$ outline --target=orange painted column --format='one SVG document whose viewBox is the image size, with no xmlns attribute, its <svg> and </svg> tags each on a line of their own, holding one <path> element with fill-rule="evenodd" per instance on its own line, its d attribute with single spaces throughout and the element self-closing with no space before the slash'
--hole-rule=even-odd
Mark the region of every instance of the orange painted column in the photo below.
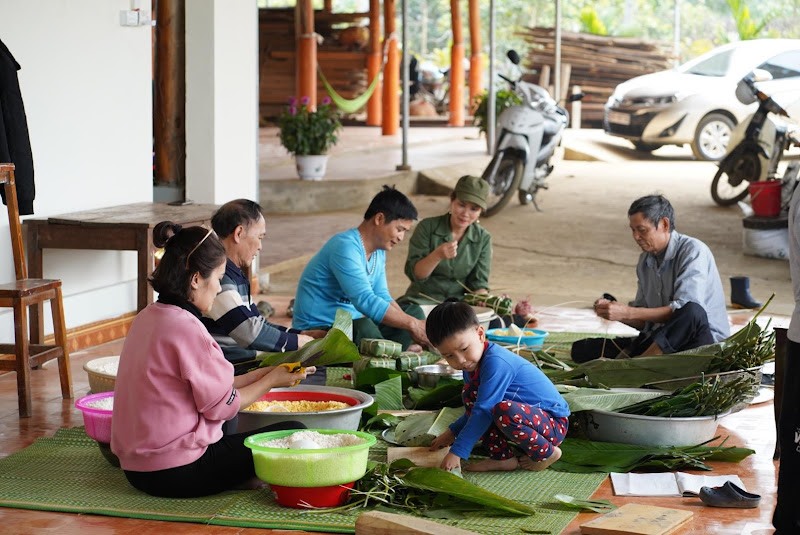
<svg viewBox="0 0 800 535">
<path fill-rule="evenodd" d="M 395 34 L 396 29 L 395 16 L 395 0 L 384 0 L 384 23 L 387 54 L 387 62 L 384 67 L 383 84 L 383 98 L 382 107 L 383 111 L 382 122 L 382 135 L 393 135 L 397 133 L 399 125 L 399 58 L 398 43 Z"/>
<path fill-rule="evenodd" d="M 465 77 L 464 72 L 463 62 L 465 54 L 463 40 L 463 28 L 461 20 L 459 0 L 450 0 L 451 8 L 452 30 L 453 42 L 451 50 L 451 55 L 449 109 L 449 126 L 464 126 L 465 118 L 463 98 L 464 80 Z"/>
<path fill-rule="evenodd" d="M 317 77 L 316 73 L 317 57 L 317 43 L 314 31 L 314 12 L 311 0 L 298 0 L 295 9 L 295 25 L 296 47 L 295 61 L 296 81 L 295 89 L 298 100 L 308 96 L 310 110 L 315 110 L 317 101 Z"/>
<path fill-rule="evenodd" d="M 480 21 L 479 4 L 479 0 L 469 0 L 469 20 L 471 47 L 469 83 L 469 104 L 471 108 L 476 98 L 483 90 L 482 83 L 483 76 L 481 57 L 481 36 L 480 32 L 481 28 Z"/>
<path fill-rule="evenodd" d="M 375 77 L 379 75 L 383 60 L 381 43 L 380 38 L 381 33 L 380 10 L 380 0 L 370 0 L 369 9 L 369 44 L 367 60 L 367 72 L 368 84 L 372 82 Z M 382 85 L 379 80 L 374 91 L 367 104 L 367 115 L 366 124 L 370 126 L 377 126 L 381 125 L 382 113 Z"/>
</svg>

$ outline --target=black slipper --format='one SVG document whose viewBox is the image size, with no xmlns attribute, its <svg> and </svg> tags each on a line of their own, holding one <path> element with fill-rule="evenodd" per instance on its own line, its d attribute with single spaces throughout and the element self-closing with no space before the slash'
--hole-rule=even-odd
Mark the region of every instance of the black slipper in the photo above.
<svg viewBox="0 0 800 535">
<path fill-rule="evenodd" d="M 708 487 L 704 486 L 700 489 L 699 496 L 702 502 L 706 505 L 714 507 L 741 508 L 755 508 L 759 506 L 761 497 L 760 495 L 747 492 L 742 489 L 730 481 L 726 481 L 724 485 L 717 487 Z"/>
</svg>

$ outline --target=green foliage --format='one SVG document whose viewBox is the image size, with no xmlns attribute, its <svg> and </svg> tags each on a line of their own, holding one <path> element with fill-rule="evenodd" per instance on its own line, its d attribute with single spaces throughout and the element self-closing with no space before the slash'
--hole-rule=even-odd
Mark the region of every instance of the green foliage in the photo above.
<svg viewBox="0 0 800 535">
<path fill-rule="evenodd" d="M 598 472 L 619 472 L 624 473 L 639 469 L 646 469 L 652 471 L 672 471 L 681 469 L 712 470 L 703 461 L 739 462 L 756 451 L 750 449 L 735 447 L 725 447 L 723 442 L 716 446 L 705 446 L 706 443 L 694 446 L 675 447 L 671 446 L 649 446 L 590 441 L 581 439 L 568 438 L 561 444 L 562 456 L 551 468 L 556 471 L 581 473 Z"/>
<path fill-rule="evenodd" d="M 485 133 L 488 127 L 488 90 L 476 96 L 473 103 L 474 112 L 473 113 L 473 124 L 478 127 L 480 132 Z M 496 111 L 495 118 L 499 116 L 502 111 L 514 105 L 521 104 L 522 100 L 516 93 L 508 89 L 504 89 L 495 92 L 495 109 Z"/>
<path fill-rule="evenodd" d="M 766 17 L 758 24 L 751 16 L 750 9 L 746 4 L 746 0 L 725 0 L 730 9 L 735 21 L 737 31 L 740 39 L 745 40 L 754 39 L 758 37 L 764 29 L 769 19 Z"/>
<path fill-rule="evenodd" d="M 315 111 L 310 110 L 308 106 L 308 98 L 304 97 L 299 104 L 294 98 L 290 99 L 289 104 L 279 118 L 278 122 L 281 143 L 287 150 L 295 155 L 324 155 L 338 140 L 338 133 L 342 126 L 339 117 L 338 112 L 332 105 L 329 98 L 325 98 Z"/>
<path fill-rule="evenodd" d="M 517 516 L 529 516 L 535 513 L 533 506 L 512 500 L 486 490 L 457 476 L 453 473 L 436 468 L 419 467 L 406 459 L 400 459 L 390 464 L 370 462 L 366 475 L 357 481 L 348 504 L 337 508 L 320 509 L 319 512 L 327 512 L 369 508 L 395 509 L 422 516 L 437 518 L 462 518 L 471 513 L 478 512 L 482 515 Z"/>
<path fill-rule="evenodd" d="M 594 8 L 590 6 L 586 6 L 581 9 L 579 16 L 582 32 L 597 35 L 607 35 L 608 31 L 605 25 Z"/>
</svg>

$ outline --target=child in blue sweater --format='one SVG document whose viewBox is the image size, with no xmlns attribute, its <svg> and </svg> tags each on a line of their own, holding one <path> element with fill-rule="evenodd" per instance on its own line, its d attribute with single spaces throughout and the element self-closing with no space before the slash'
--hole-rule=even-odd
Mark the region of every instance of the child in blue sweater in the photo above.
<svg viewBox="0 0 800 535">
<path fill-rule="evenodd" d="M 450 450 L 441 463 L 441 468 L 447 470 L 461 469 L 461 459 L 468 459 L 475 443 L 481 440 L 489 453 L 489 459 L 465 464 L 463 468 L 468 471 L 510 471 L 519 468 L 536 471 L 544 470 L 561 457 L 559 445 L 566 436 L 570 411 L 566 402 L 549 379 L 534 365 L 513 352 L 486 340 L 485 331 L 479 322 L 471 306 L 465 303 L 447 301 L 435 307 L 427 318 L 426 329 L 428 338 L 452 367 L 463 371 L 465 385 L 462 391 L 462 399 L 467 412 L 432 442 L 431 451 L 450 446 Z"/>
</svg>

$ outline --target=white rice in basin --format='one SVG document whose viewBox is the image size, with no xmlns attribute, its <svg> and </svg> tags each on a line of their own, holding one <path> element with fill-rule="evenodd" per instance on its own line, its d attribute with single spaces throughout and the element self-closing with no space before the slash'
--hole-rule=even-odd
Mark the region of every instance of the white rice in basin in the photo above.
<svg viewBox="0 0 800 535">
<path fill-rule="evenodd" d="M 271 448 L 292 449 L 314 449 L 333 448 L 353 446 L 365 443 L 364 439 L 355 435 L 343 433 L 331 434 L 324 434 L 313 431 L 298 431 L 286 437 L 260 442 L 260 446 Z"/>
<path fill-rule="evenodd" d="M 103 410 L 113 410 L 114 397 L 110 396 L 104 398 L 92 400 L 82 404 L 86 407 Z"/>
</svg>

